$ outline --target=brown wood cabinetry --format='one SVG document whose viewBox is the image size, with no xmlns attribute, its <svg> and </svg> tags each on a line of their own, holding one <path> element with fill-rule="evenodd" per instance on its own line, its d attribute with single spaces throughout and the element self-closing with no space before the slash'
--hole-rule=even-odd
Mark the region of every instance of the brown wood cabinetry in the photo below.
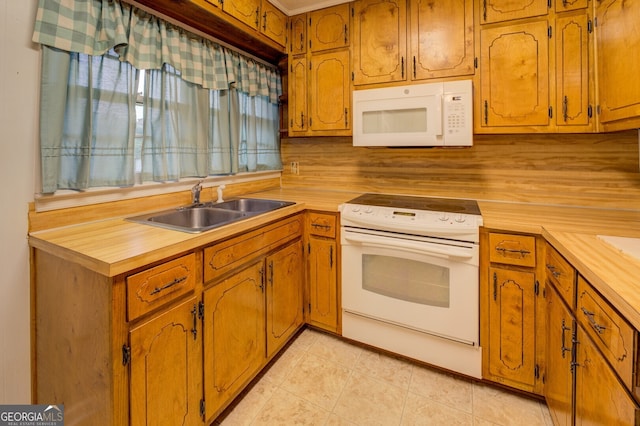
<svg viewBox="0 0 640 426">
<path fill-rule="evenodd" d="M 539 283 L 537 275 L 536 237 L 528 235 L 497 233 L 484 230 L 481 233 L 481 244 L 484 248 L 481 279 L 481 345 L 484 351 L 483 358 L 483 378 L 533 393 L 542 393 L 541 371 L 544 359 L 544 342 L 539 336 L 540 326 L 544 324 L 545 307 L 541 300 Z"/>
<path fill-rule="evenodd" d="M 260 18 L 260 10 L 261 0 L 220 0 L 219 4 L 225 12 L 247 25 L 256 30 L 259 28 Z"/>
<path fill-rule="evenodd" d="M 193 297 L 132 328 L 130 332 L 131 363 L 130 368 L 130 410 L 131 414 L 130 425 L 135 426 L 166 424 L 203 424 L 200 408 L 203 394 L 202 375 L 202 327 L 198 317 L 198 298 Z"/>
<path fill-rule="evenodd" d="M 598 83 L 599 97 L 599 121 L 603 124 L 604 130 L 620 130 L 640 127 L 640 84 L 637 79 L 640 74 L 640 63 L 635 52 L 640 51 L 640 28 L 638 24 L 640 13 L 640 2 L 620 0 L 604 0 L 595 2 L 596 26 Z"/>
<path fill-rule="evenodd" d="M 546 15 L 548 7 L 548 0 L 531 0 L 527 1 L 509 0 L 479 0 L 481 11 L 481 23 L 491 23 L 532 17 Z"/>
<path fill-rule="evenodd" d="M 632 395 L 636 391 L 637 375 L 635 367 L 637 360 L 637 333 L 595 290 L 553 247 L 547 244 L 547 279 L 546 294 L 549 317 L 545 395 L 555 425 L 577 425 L 588 424 L 625 425 L 638 424 L 640 410 Z"/>
<path fill-rule="evenodd" d="M 444 2 L 433 2 L 422 0 L 394 1 L 372 0 L 359 0 L 354 3 L 354 34 L 353 63 L 354 85 L 361 85 L 468 75 L 474 74 L 474 43 L 473 0 L 459 0 Z"/>
<path fill-rule="evenodd" d="M 261 6 L 259 30 L 263 34 L 280 45 L 285 46 L 287 45 L 287 40 L 288 34 L 287 30 L 288 16 L 285 14 L 269 2 L 265 0 L 262 0 Z"/>
<path fill-rule="evenodd" d="M 339 268 L 338 219 L 336 214 L 313 212 L 307 212 L 305 232 L 306 236 L 307 276 L 307 302 L 308 309 L 307 322 L 313 325 L 335 333 L 340 333 L 339 320 L 340 305 L 339 300 Z"/>
<path fill-rule="evenodd" d="M 205 247 L 201 247 L 110 277 L 73 262 L 38 249 L 33 249 L 34 291 L 34 402 L 65 404 L 65 418 L 72 424 L 145 425 L 168 424 L 209 424 L 294 334 L 304 323 L 303 300 L 304 288 L 303 215 L 298 213 Z"/>
<path fill-rule="evenodd" d="M 289 101 L 288 105 L 289 129 L 289 136 L 351 136 L 351 96 L 349 8 L 347 4 L 340 5 L 292 17 L 288 83 Z"/>
</svg>

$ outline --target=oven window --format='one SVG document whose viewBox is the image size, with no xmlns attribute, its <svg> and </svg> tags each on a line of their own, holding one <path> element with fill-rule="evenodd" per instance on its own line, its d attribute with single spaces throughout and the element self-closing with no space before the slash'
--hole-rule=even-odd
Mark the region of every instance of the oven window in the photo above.
<svg viewBox="0 0 640 426">
<path fill-rule="evenodd" d="M 362 266 L 363 289 L 371 292 L 401 300 L 426 305 L 448 308 L 450 304 L 450 272 L 449 268 L 423 262 L 388 256 L 364 254 Z"/>
</svg>

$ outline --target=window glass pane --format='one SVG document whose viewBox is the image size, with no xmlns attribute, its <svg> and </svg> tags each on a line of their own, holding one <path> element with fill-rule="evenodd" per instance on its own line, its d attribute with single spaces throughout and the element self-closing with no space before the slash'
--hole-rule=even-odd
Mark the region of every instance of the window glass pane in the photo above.
<svg viewBox="0 0 640 426">
<path fill-rule="evenodd" d="M 401 300 L 426 305 L 449 308 L 450 303 L 450 272 L 449 268 L 417 261 L 389 256 L 371 255 L 364 254 L 363 259 L 363 285 L 363 289 L 371 292 Z"/>
</svg>

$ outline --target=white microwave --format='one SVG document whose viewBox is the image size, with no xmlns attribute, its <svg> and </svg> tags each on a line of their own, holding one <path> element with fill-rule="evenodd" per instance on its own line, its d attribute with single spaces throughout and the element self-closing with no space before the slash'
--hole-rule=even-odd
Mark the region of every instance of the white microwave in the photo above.
<svg viewBox="0 0 640 426">
<path fill-rule="evenodd" d="M 360 90 L 353 91 L 353 146 L 401 147 L 468 146 L 473 145 L 472 88 L 471 80 L 453 81 Z"/>
</svg>

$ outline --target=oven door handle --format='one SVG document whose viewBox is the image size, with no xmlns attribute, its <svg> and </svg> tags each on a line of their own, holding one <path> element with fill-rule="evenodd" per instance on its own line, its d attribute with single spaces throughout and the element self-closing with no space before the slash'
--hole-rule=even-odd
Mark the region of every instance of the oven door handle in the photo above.
<svg viewBox="0 0 640 426">
<path fill-rule="evenodd" d="M 404 240 L 398 241 L 398 239 L 381 237 L 368 234 L 343 231 L 343 238 L 347 241 L 358 243 L 372 247 L 383 248 L 394 248 L 419 254 L 427 254 L 445 258 L 452 258 L 450 257 L 469 259 L 473 257 L 473 250 L 469 249 L 466 250 L 452 247 L 437 247 L 433 244 Z"/>
</svg>

